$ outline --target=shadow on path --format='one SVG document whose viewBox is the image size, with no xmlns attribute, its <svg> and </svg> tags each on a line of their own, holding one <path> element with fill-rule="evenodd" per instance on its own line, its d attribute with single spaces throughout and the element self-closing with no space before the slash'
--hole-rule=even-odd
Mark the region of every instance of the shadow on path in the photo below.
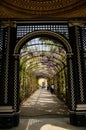
<svg viewBox="0 0 86 130">
<path fill-rule="evenodd" d="M 68 111 L 66 105 L 61 101 L 53 94 L 52 94 L 48 91 L 45 89 L 39 89 L 33 94 L 24 102 L 23 103 L 21 106 L 21 111 L 20 115 L 24 117 L 35 117 L 39 116 L 37 117 L 41 116 L 44 117 L 42 116 L 46 117 L 44 116 L 49 117 L 57 117 L 64 116 L 68 116 Z"/>
<path fill-rule="evenodd" d="M 11 129 L 12 130 L 86 130 L 86 127 L 78 127 L 70 125 L 69 118 L 67 117 L 68 113 L 67 108 L 64 104 L 64 103 L 59 100 L 56 96 L 51 94 L 51 93 L 44 89 L 39 89 L 41 90 L 38 90 L 29 98 L 22 104 L 21 109 L 21 115 L 20 122 L 19 126 Z M 63 116 L 66 115 L 66 117 Z"/>
</svg>

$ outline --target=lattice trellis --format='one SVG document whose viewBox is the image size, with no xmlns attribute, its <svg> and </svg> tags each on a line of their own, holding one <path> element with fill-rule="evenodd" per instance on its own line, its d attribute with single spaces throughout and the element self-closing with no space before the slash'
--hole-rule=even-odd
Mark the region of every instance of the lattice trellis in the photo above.
<svg viewBox="0 0 86 130">
<path fill-rule="evenodd" d="M 83 58 L 81 52 L 82 45 L 81 45 L 81 37 L 80 37 L 80 31 L 79 31 L 79 27 L 75 27 L 75 29 L 76 31 L 75 31 L 75 35 L 76 35 L 76 51 L 77 51 L 77 61 L 78 63 L 77 64 L 78 64 L 78 73 L 79 73 L 78 81 L 79 81 L 79 90 L 80 90 L 80 101 L 82 103 L 84 102 L 84 88 L 83 88 L 82 61 L 81 58 Z M 77 90 L 77 91 L 79 91 Z M 79 92 L 78 93 L 79 93 Z"/>
<path fill-rule="evenodd" d="M 85 97 L 84 101 L 86 104 L 86 86 L 85 88 L 86 80 L 86 27 L 85 25 L 82 29 L 81 38 L 82 36 L 82 47 L 83 51 L 82 49 L 83 55 L 82 60 L 83 64 L 82 62 L 83 69 L 82 67 L 83 73 L 83 78 L 84 82 L 83 80 L 84 88 L 84 99 Z"/>
<path fill-rule="evenodd" d="M 1 75 L 1 70 L 2 58 L 3 46 L 3 27 L 2 29 L 0 25 L 0 73 Z"/>
<path fill-rule="evenodd" d="M 85 68 L 84 73 L 84 78 L 86 82 L 86 27 L 85 25 L 82 29 L 82 43 L 83 51 L 84 55 L 83 53 L 84 57 L 83 56 L 84 63 L 84 70 Z"/>
<path fill-rule="evenodd" d="M 3 61 L 2 63 L 3 59 L 2 61 L 3 53 L 3 35 L 4 31 L 3 33 L 3 27 L 2 29 L 0 25 L 0 81 L 1 79 L 0 84 L 2 88 L 3 81 L 4 81 L 2 77 L 3 75 L 2 76 L 3 72 L 2 73 L 3 69 L 2 71 L 2 65 Z M 3 97 L 1 96 L 3 93 L 3 89 L 1 93 L 0 91 L 0 105 L 1 103 L 2 101 L 3 103 Z"/>
<path fill-rule="evenodd" d="M 79 28 L 78 33 L 78 37 L 79 43 L 80 53 L 81 63 L 80 62 L 81 66 L 82 71 L 81 69 L 82 73 L 82 74 L 79 75 L 81 79 L 82 76 L 83 81 L 83 85 L 82 83 L 83 88 L 82 86 L 80 90 L 81 94 L 82 92 L 85 94 L 83 95 L 82 96 L 82 97 L 85 103 L 85 97 L 86 93 L 85 95 L 86 90 L 85 86 L 86 82 L 85 84 L 86 80 L 86 26 L 82 27 L 81 29 L 81 27 Z M 80 68 L 80 65 L 79 66 Z M 83 89 L 84 89 L 85 90 L 83 90 Z"/>
<path fill-rule="evenodd" d="M 83 51 L 86 52 L 86 26 L 82 28 L 82 35 L 83 47 Z"/>
<path fill-rule="evenodd" d="M 2 96 L 3 94 L 4 92 L 4 98 L 3 95 L 1 98 L 3 104 L 3 102 L 6 98 L 7 100 L 7 91 L 8 77 L 8 72 L 6 68 L 8 68 L 7 64 L 8 65 L 6 62 L 7 51 L 8 37 L 8 28 L 4 28 L 0 27 L 0 60 L 1 58 L 0 67 L 1 81 L 2 85 L 0 86 L 3 86 L 2 91 Z"/>
<path fill-rule="evenodd" d="M 84 73 L 85 71 L 85 77 L 86 75 L 86 58 L 84 58 L 84 62 L 85 68 Z"/>
<path fill-rule="evenodd" d="M 25 35 L 30 32 L 41 30 L 46 30 L 53 31 L 57 33 L 57 32 L 64 35 L 66 38 L 69 38 L 68 33 L 68 26 L 66 25 L 62 25 L 58 24 L 58 25 L 53 24 L 49 24 L 45 25 L 44 24 L 42 25 L 38 24 L 40 25 L 26 25 L 24 26 L 20 25 L 22 26 L 18 25 L 17 28 L 17 39 L 19 39 Z"/>
<path fill-rule="evenodd" d="M 0 25 L 0 58 L 2 53 L 3 47 L 3 27 L 2 29 Z"/>
<path fill-rule="evenodd" d="M 5 42 L 5 48 L 4 48 L 6 56 L 5 59 L 6 57 L 5 62 L 5 86 L 4 90 L 5 88 L 4 93 L 5 93 L 4 96 L 4 102 L 7 103 L 8 95 L 8 74 L 9 74 L 8 70 L 9 62 L 8 63 L 9 59 L 8 61 L 9 57 L 9 49 L 8 45 L 9 47 L 8 42 L 8 34 L 9 36 L 8 32 L 8 28 L 6 28 L 5 31 L 5 39 L 4 44 Z"/>
</svg>

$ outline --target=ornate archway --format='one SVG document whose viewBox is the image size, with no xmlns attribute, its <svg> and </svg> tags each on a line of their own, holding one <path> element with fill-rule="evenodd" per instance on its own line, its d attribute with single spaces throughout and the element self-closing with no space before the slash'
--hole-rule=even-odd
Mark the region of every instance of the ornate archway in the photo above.
<svg viewBox="0 0 86 130">
<path fill-rule="evenodd" d="M 14 55 L 19 53 L 19 51 L 21 47 L 25 42 L 26 41 L 33 38 L 33 37 L 42 36 L 47 36 L 52 37 L 61 41 L 64 45 L 67 51 L 67 53 L 72 53 L 72 49 L 69 43 L 64 37 L 57 33 L 52 32 L 52 31 L 43 30 L 41 31 L 35 31 L 31 33 L 29 33 L 19 40 L 19 41 L 16 45 L 14 51 Z"/>
<path fill-rule="evenodd" d="M 16 106 L 17 107 L 16 103 L 17 105 L 17 98 L 19 98 L 15 95 L 18 95 L 18 90 L 17 92 L 18 88 L 19 80 L 18 76 L 18 72 L 19 68 L 18 70 L 19 64 L 18 66 L 19 62 L 19 58 L 20 50 L 25 43 L 30 40 L 39 36 L 39 37 L 42 36 L 42 37 L 44 36 L 48 36 L 49 38 L 52 37 L 52 38 L 57 40 L 57 41 L 59 40 L 66 50 L 67 54 L 67 63 L 68 71 L 69 75 L 68 75 L 70 80 L 68 81 L 70 81 L 68 87 L 69 85 L 69 94 L 68 94 L 71 99 L 71 103 L 69 100 L 70 103 L 66 105 L 70 106 L 71 105 L 72 110 L 75 110 L 75 102 L 74 87 L 73 74 L 73 70 L 72 55 L 73 57 L 72 49 L 68 41 L 64 37 L 57 33 L 55 33 L 51 31 L 41 30 L 43 31 L 35 31 L 31 33 L 29 33 L 19 40 L 19 41 L 16 45 L 14 50 L 14 54 L 13 54 L 15 58 L 15 62 L 14 63 L 15 67 L 14 72 L 15 70 L 14 77 L 14 91 L 15 89 L 14 94 L 14 98 L 15 96 L 14 101 L 15 111 L 17 110 Z"/>
<path fill-rule="evenodd" d="M 82 39 L 78 38 L 78 29 L 80 29 L 77 25 L 75 26 L 70 27 L 69 32 L 69 41 L 61 34 L 52 31 L 43 30 L 35 31 L 28 33 L 24 36 L 24 34 L 22 38 L 21 37 L 17 43 L 16 40 L 16 32 L 17 34 L 16 28 L 12 27 L 8 26 L 10 27 L 1 28 L 1 30 L 3 33 L 2 42 L 1 42 L 3 46 L 3 43 L 5 43 L 3 47 L 5 50 L 2 57 L 1 58 L 5 57 L 4 58 L 4 61 L 2 61 L 2 73 L 4 76 L 4 78 L 2 78 L 6 80 L 2 80 L 2 85 L 1 100 L 2 100 L 1 105 L 2 106 L 1 109 L 4 108 L 4 113 L 6 113 L 6 112 L 11 116 L 13 121 L 13 125 L 18 125 L 19 121 L 19 58 L 20 50 L 25 43 L 27 41 L 39 36 L 44 36 L 51 37 L 56 40 L 61 42 L 61 43 L 64 47 L 67 53 L 67 58 L 68 76 L 68 94 L 69 98 L 68 107 L 70 111 L 70 119 L 72 119 L 71 122 L 73 123 L 76 121 L 74 120 L 77 115 L 77 110 L 78 112 L 80 107 L 82 110 L 82 112 L 78 113 L 82 115 L 83 118 L 83 104 L 85 106 L 85 102 L 86 104 L 85 98 L 85 94 L 84 89 L 85 91 L 83 77 L 84 73 L 82 70 L 82 66 L 84 66 L 83 62 L 81 58 L 82 56 L 83 58 L 83 54 L 80 50 L 80 46 L 79 44 Z M 2 116 L 2 111 L 1 113 L 1 118 L 5 119 Z M 3 38 L 5 35 L 5 39 L 3 42 Z M 9 112 L 6 111 L 9 109 Z M 84 109 L 84 113 L 85 113 L 85 111 Z M 16 118 L 16 123 L 15 121 Z"/>
</svg>

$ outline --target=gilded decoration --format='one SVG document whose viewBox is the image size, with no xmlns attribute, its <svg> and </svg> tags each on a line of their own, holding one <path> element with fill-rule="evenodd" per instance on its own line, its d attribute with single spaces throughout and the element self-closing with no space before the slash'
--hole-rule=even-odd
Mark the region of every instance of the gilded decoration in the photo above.
<svg viewBox="0 0 86 130">
<path fill-rule="evenodd" d="M 45 17 L 46 19 L 46 15 L 48 17 L 54 18 L 62 18 L 60 17 L 64 18 L 79 17 L 86 17 L 86 0 L 80 1 L 82 0 L 4 0 L 0 2 L 0 18 L 30 18 Z"/>
</svg>

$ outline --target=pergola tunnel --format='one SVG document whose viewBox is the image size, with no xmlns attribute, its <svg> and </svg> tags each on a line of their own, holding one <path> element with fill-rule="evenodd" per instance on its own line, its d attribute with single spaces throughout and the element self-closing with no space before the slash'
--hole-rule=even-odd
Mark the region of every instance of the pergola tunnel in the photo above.
<svg viewBox="0 0 86 130">
<path fill-rule="evenodd" d="M 21 49 L 20 54 L 20 70 L 19 74 L 20 84 L 20 102 L 21 102 L 26 99 L 38 89 L 41 88 L 45 88 L 47 91 L 47 88 L 54 84 L 54 94 L 59 98 L 66 103 L 67 103 L 67 87 L 68 89 L 67 82 L 67 56 L 66 51 L 64 47 L 61 42 L 53 38 L 51 38 L 47 36 L 39 36 L 41 37 L 36 37 L 32 39 L 27 41 L 23 46 Z"/>
</svg>

